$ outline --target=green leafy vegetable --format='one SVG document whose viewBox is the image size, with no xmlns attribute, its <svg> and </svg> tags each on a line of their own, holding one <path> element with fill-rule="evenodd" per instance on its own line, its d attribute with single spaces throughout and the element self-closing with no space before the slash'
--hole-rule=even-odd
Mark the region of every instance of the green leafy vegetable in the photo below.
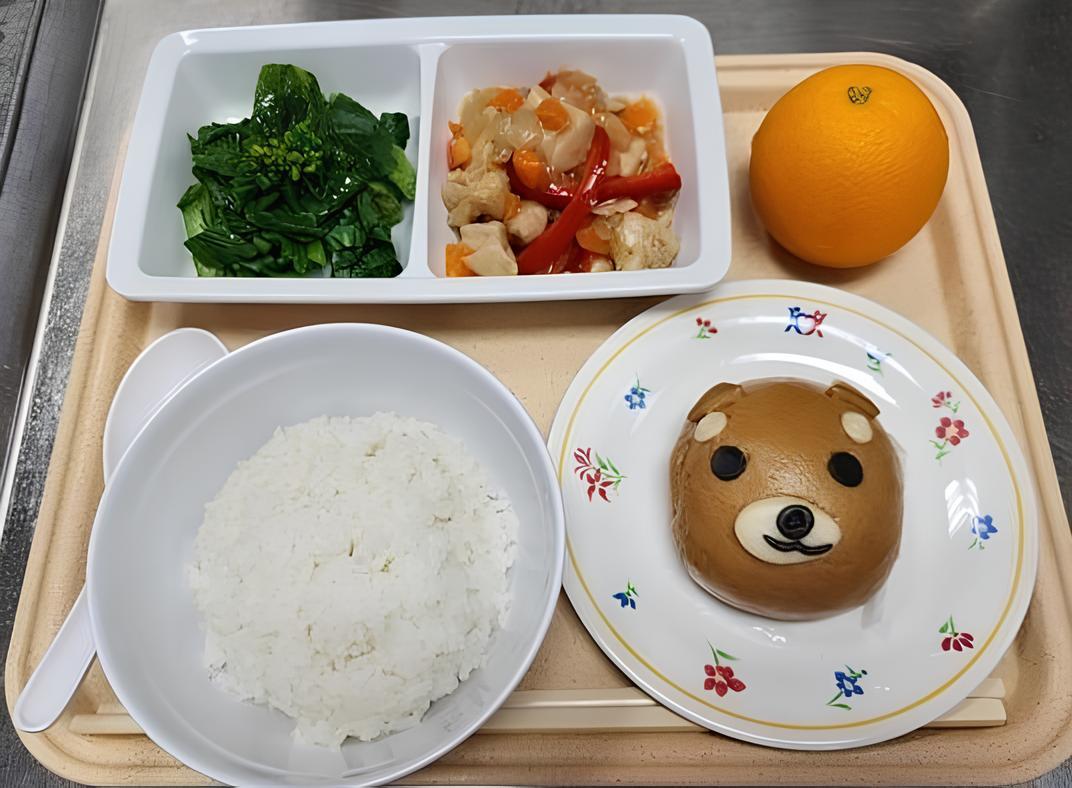
<svg viewBox="0 0 1072 788">
<path fill-rule="evenodd" d="M 178 201 L 188 237 L 186 241 L 199 276 L 300 276 L 328 266 L 335 277 L 390 277 L 402 272 L 391 239 L 391 229 L 403 219 L 403 202 L 414 199 L 417 174 L 403 151 L 410 137 L 409 119 L 402 113 L 374 114 L 343 93 L 325 98 L 313 74 L 293 65 L 268 64 L 262 67 L 255 91 L 251 116 L 235 123 L 206 125 L 190 141 L 195 182 Z"/>
</svg>

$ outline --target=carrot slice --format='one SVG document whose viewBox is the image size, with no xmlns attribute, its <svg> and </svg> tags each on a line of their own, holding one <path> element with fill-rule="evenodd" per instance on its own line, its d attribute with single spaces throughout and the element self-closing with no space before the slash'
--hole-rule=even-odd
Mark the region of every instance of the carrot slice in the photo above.
<svg viewBox="0 0 1072 788">
<path fill-rule="evenodd" d="M 463 277 L 476 275 L 466 264 L 464 258 L 473 253 L 474 250 L 462 243 L 457 243 L 453 244 L 447 244 L 445 248 L 445 266 L 447 277 Z"/>
<path fill-rule="evenodd" d="M 536 115 L 542 127 L 548 131 L 557 132 L 570 124 L 570 117 L 568 112 L 563 106 L 559 99 L 552 97 L 541 102 L 536 109 Z"/>
<path fill-rule="evenodd" d="M 609 240 L 602 237 L 593 226 L 592 219 L 594 217 L 589 217 L 577 232 L 575 237 L 579 246 L 588 251 L 597 254 L 606 256 L 611 253 L 611 246 Z"/>
<path fill-rule="evenodd" d="M 448 163 L 449 169 L 454 169 L 467 163 L 471 157 L 471 148 L 469 143 L 464 136 L 458 136 L 451 139 L 448 144 Z"/>
<path fill-rule="evenodd" d="M 645 97 L 626 106 L 618 115 L 621 120 L 632 133 L 642 135 L 653 129 L 658 117 L 658 112 L 654 103 Z"/>
<path fill-rule="evenodd" d="M 512 156 L 514 170 L 523 185 L 531 189 L 544 190 L 550 185 L 550 176 L 547 167 L 538 154 L 533 151 L 522 149 L 516 149 Z"/>
<path fill-rule="evenodd" d="M 514 112 L 523 105 L 525 100 L 521 93 L 515 89 L 511 88 L 507 88 L 502 90 L 489 101 L 488 106 L 497 109 L 501 109 L 507 112 Z"/>
<path fill-rule="evenodd" d="M 520 212 L 521 198 L 512 192 L 508 192 L 505 197 L 504 222 L 510 220 Z"/>
</svg>

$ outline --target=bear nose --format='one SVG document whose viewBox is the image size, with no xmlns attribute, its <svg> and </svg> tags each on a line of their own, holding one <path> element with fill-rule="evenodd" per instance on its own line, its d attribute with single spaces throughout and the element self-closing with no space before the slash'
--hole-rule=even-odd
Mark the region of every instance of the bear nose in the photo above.
<svg viewBox="0 0 1072 788">
<path fill-rule="evenodd" d="M 791 540 L 799 540 L 808 534 L 814 526 L 814 516 L 808 507 L 800 505 L 791 505 L 782 509 L 777 516 L 776 521 L 777 528 L 782 535 Z"/>
</svg>

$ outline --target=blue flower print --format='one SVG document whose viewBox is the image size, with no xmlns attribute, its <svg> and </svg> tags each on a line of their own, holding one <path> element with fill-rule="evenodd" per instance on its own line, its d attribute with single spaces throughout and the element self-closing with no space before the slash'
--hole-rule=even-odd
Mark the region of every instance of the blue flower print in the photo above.
<svg viewBox="0 0 1072 788">
<path fill-rule="evenodd" d="M 629 608 L 633 610 L 637 608 L 636 598 L 638 594 L 636 587 L 629 581 L 627 580 L 626 591 L 614 594 L 613 598 L 619 601 L 621 608 Z"/>
<path fill-rule="evenodd" d="M 858 684 L 861 677 L 867 675 L 867 670 L 856 670 L 846 665 L 846 671 L 835 671 L 834 676 L 837 693 L 825 704 L 829 707 L 851 710 L 851 706 L 844 702 L 843 698 L 850 699 L 858 695 L 864 695 L 864 689 Z"/>
<path fill-rule="evenodd" d="M 984 549 L 983 542 L 989 540 L 990 536 L 998 532 L 998 528 L 993 525 L 993 516 L 988 514 L 984 516 L 976 516 L 971 527 L 971 531 L 975 536 L 972 542 L 969 546 L 969 549 L 978 547 L 980 550 Z"/>
<path fill-rule="evenodd" d="M 836 685 L 846 698 L 850 698 L 854 695 L 864 695 L 863 688 L 858 685 L 859 677 L 852 677 L 841 671 L 836 671 L 835 674 Z"/>
<path fill-rule="evenodd" d="M 637 376 L 635 383 L 624 397 L 625 400 L 630 410 L 643 409 L 647 408 L 646 396 L 651 390 L 641 386 Z"/>
</svg>

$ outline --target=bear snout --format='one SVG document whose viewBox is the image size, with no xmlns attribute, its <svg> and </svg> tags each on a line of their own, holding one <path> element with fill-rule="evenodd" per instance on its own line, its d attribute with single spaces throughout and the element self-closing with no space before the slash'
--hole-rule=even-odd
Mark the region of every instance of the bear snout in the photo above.
<svg viewBox="0 0 1072 788">
<path fill-rule="evenodd" d="M 814 503 L 801 498 L 789 496 L 776 496 L 752 501 L 738 513 L 734 522 L 734 533 L 744 550 L 764 562 L 775 564 L 793 564 L 816 560 L 834 550 L 841 539 L 841 529 L 832 516 Z"/>
</svg>

